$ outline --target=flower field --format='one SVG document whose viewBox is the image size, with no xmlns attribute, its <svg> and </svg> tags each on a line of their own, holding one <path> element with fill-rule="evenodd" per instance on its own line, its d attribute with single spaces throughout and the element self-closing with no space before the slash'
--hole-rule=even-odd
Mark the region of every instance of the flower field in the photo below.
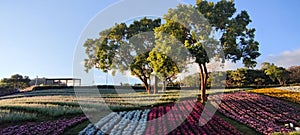
<svg viewBox="0 0 300 135">
<path fill-rule="evenodd" d="M 300 92 L 300 86 L 288 86 L 286 87 L 278 87 L 275 89 L 287 90 L 296 92 Z"/>
<path fill-rule="evenodd" d="M 177 135 L 179 134 L 184 135 L 203 134 L 210 134 L 237 135 L 242 134 L 232 126 L 217 116 L 213 116 L 211 120 L 203 126 L 199 126 L 199 120 L 204 122 L 204 119 L 201 119 L 200 116 L 203 110 L 204 106 L 198 102 L 195 102 L 195 100 L 185 100 L 180 102 L 173 106 L 170 105 L 166 106 L 161 106 L 152 108 L 149 114 L 149 121 L 147 126 L 146 135 L 163 134 Z M 165 113 L 169 113 L 165 117 L 163 117 Z M 190 113 L 187 113 L 187 109 L 191 111 Z M 207 116 L 214 115 L 212 114 L 207 114 Z M 157 119 L 154 122 L 153 119 Z M 211 112 L 206 112 L 209 113 Z"/>
<path fill-rule="evenodd" d="M 295 92 L 290 90 L 275 89 L 266 89 L 250 90 L 246 92 L 235 92 L 240 90 L 225 90 L 231 93 L 225 93 L 217 114 L 213 114 L 205 111 L 204 115 L 214 117 L 201 127 L 199 123 L 206 121 L 201 117 L 204 106 L 189 97 L 196 97 L 199 91 L 169 91 L 165 93 L 159 93 L 155 95 L 149 95 L 142 92 L 133 93 L 113 94 L 108 92 L 102 95 L 102 99 L 100 99 L 93 93 L 83 90 L 88 95 L 80 97 L 76 97 L 70 90 L 56 90 L 51 92 L 51 90 L 36 91 L 32 91 L 28 93 L 12 95 L 0 97 L 0 134 L 45 134 L 62 134 L 70 132 L 74 134 L 88 135 L 93 134 L 103 135 L 108 133 L 113 134 L 137 134 L 135 135 L 145 134 L 149 135 L 156 134 L 199 134 L 216 135 L 214 134 L 236 135 L 245 133 L 245 124 L 252 133 L 271 134 L 277 132 L 284 133 L 291 133 L 300 127 L 300 109 L 289 104 L 287 102 L 276 99 L 279 98 L 295 102 L 299 101 L 299 92 Z M 100 116 L 93 119 L 96 124 L 89 124 L 86 117 L 82 117 L 83 113 L 78 102 L 84 103 L 84 109 L 92 112 L 91 115 L 96 114 Z M 99 113 L 96 109 L 106 104 L 114 113 Z M 219 91 L 215 90 L 208 92 L 212 101 L 207 103 L 215 105 L 214 98 L 218 97 Z M 93 118 L 88 115 L 87 118 Z M 269 96 L 261 95 L 262 93 Z M 256 94 L 252 92 L 261 93 Z M 268 96 L 277 97 L 274 98 Z"/>
<path fill-rule="evenodd" d="M 222 102 L 220 105 L 219 111 L 226 116 L 247 125 L 252 128 L 263 134 L 270 134 L 276 132 L 286 133 L 290 132 L 295 131 L 295 128 L 300 126 L 300 109 L 290 105 L 282 101 L 276 99 L 261 95 L 245 92 L 235 92 L 237 93 L 224 94 L 223 97 Z M 292 127 L 286 127 L 286 125 L 289 125 L 292 124 Z M 218 95 L 213 95 L 216 96 Z"/>
<path fill-rule="evenodd" d="M 105 133 L 109 133 L 112 135 L 117 135 L 128 134 L 138 135 L 143 134 L 146 128 L 146 126 L 149 110 L 143 110 L 145 111 L 137 110 L 133 110 L 135 111 L 123 112 L 113 112 L 103 118 L 98 122 L 94 124 L 95 125 L 90 124 L 78 134 L 83 135 L 89 135 L 93 134 L 100 135 L 105 135 Z"/>
<path fill-rule="evenodd" d="M 286 100 L 293 102 L 298 103 L 300 104 L 300 93 L 297 88 L 297 90 L 297 91 L 292 89 L 294 89 L 295 88 L 296 90 L 296 87 L 284 87 L 282 88 L 278 88 L 274 89 L 272 88 L 262 89 L 250 90 L 249 92 L 257 93 L 262 94 L 273 97 Z"/>
<path fill-rule="evenodd" d="M 237 135 L 242 134 L 229 124 L 218 117 L 214 116 L 208 123 L 203 126 L 200 126 L 199 123 L 200 116 L 203 109 L 203 105 L 195 102 L 191 100 L 185 100 L 174 105 L 170 105 L 154 107 L 149 110 L 143 110 L 145 111 L 138 110 L 126 112 L 112 113 L 103 118 L 97 123 L 93 124 L 95 125 L 90 124 L 83 130 L 78 134 L 83 135 L 91 135 L 89 134 L 104 135 L 106 132 L 112 135 L 127 134 L 132 134 L 136 135 L 145 134 L 149 135 L 160 134 L 185 134 L 189 135 L 196 134 L 220 134 L 231 135 L 233 134 Z M 186 112 L 188 110 L 192 111 L 190 113 Z"/>
<path fill-rule="evenodd" d="M 61 134 L 68 128 L 80 123 L 86 120 L 88 118 L 84 117 L 74 117 L 76 118 L 68 119 L 63 119 L 52 121 L 48 121 L 37 123 L 29 123 L 25 125 L 17 126 L 11 126 L 0 130 L 0 134 L 3 135 L 25 135 L 40 134 L 45 135 L 50 134 L 54 135 Z"/>
</svg>

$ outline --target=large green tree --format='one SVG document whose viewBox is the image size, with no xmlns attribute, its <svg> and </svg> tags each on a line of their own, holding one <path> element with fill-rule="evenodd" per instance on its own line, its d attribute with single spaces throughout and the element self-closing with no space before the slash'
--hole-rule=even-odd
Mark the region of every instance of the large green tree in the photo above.
<svg viewBox="0 0 300 135">
<path fill-rule="evenodd" d="M 203 0 L 197 0 L 196 5 L 198 11 L 202 13 L 206 17 L 210 23 L 213 29 L 221 35 L 221 38 L 219 39 L 222 50 L 224 54 L 225 59 L 230 60 L 233 62 L 238 62 L 236 61 L 242 60 L 245 67 L 254 67 L 257 63 L 256 58 L 260 56 L 259 49 L 259 43 L 255 39 L 255 28 L 248 28 L 248 26 L 251 22 L 250 16 L 248 15 L 247 11 L 244 10 L 237 14 L 234 2 L 231 0 L 230 1 L 224 0 L 214 3 Z M 206 99 L 204 96 L 206 90 L 202 90 L 202 98 Z M 205 63 L 210 61 L 206 61 Z"/>
<path fill-rule="evenodd" d="M 149 57 L 146 59 L 150 61 L 150 67 L 152 67 L 154 72 L 155 77 L 158 77 L 162 82 L 163 83 L 162 88 L 162 92 L 166 91 L 165 90 L 167 80 L 171 80 L 173 78 L 179 73 L 179 69 L 175 62 L 168 56 L 166 54 L 155 51 L 151 51 L 149 54 Z M 157 83 L 157 80 L 155 80 L 155 83 Z"/>
<path fill-rule="evenodd" d="M 177 33 L 177 37 L 190 52 L 193 60 L 198 64 L 200 71 L 199 75 L 201 82 L 200 86 L 201 94 L 200 98 L 203 103 L 207 100 L 206 93 L 206 88 L 208 75 L 207 64 L 208 63 L 213 60 L 221 60 L 223 63 L 225 59 L 235 62 L 242 60 L 245 67 L 253 67 L 257 64 L 256 59 L 260 55 L 259 50 L 259 43 L 255 39 L 255 28 L 247 28 L 251 21 L 250 17 L 246 11 L 242 11 L 238 14 L 236 11 L 235 5 L 233 1 L 222 0 L 215 3 L 202 0 L 197 0 L 196 6 L 179 5 L 176 9 L 170 9 L 168 13 L 164 16 L 168 25 L 171 29 L 166 29 L 167 33 L 170 30 L 169 34 Z M 214 37 L 210 34 L 215 31 L 219 37 Z M 182 26 L 174 28 L 175 23 L 180 23 Z M 209 23 L 205 23 L 206 19 Z M 219 40 L 219 44 L 215 42 Z M 195 12 L 196 9 L 199 12 Z"/>
<path fill-rule="evenodd" d="M 264 71 L 266 75 L 268 75 L 273 82 L 278 81 L 280 85 L 285 85 L 288 80 L 289 76 L 289 72 L 284 68 L 283 67 L 279 67 L 272 63 L 272 64 L 269 65 Z"/>
<path fill-rule="evenodd" d="M 232 78 L 234 85 L 240 87 L 245 85 L 247 81 L 247 71 L 249 71 L 245 68 L 240 68 L 236 70 L 232 72 L 231 71 L 230 77 Z"/>
<path fill-rule="evenodd" d="M 119 71 L 123 72 L 126 71 L 130 71 L 132 75 L 138 77 L 143 83 L 145 87 L 147 92 L 150 93 L 151 88 L 149 82 L 150 76 L 154 69 L 150 67 L 150 61 L 146 59 L 150 56 L 149 55 L 150 51 L 154 48 L 155 44 L 154 32 L 154 28 L 158 27 L 162 24 L 160 19 L 151 19 L 143 18 L 142 20 L 136 21 L 129 25 L 125 23 L 117 24 L 113 27 L 106 30 L 100 31 L 100 37 L 95 39 L 87 39 L 84 45 L 88 57 L 85 62 L 86 71 L 94 67 L 106 72 L 110 70 L 115 71 Z"/>
<path fill-rule="evenodd" d="M 166 23 L 154 29 L 155 39 L 156 46 L 152 50 L 149 55 L 148 59 L 150 62 L 151 67 L 154 69 L 155 76 L 157 76 L 163 83 L 162 90 L 163 92 L 166 85 L 166 81 L 168 80 L 172 80 L 172 78 L 176 78 L 176 75 L 184 70 L 186 66 L 186 62 L 189 55 L 189 53 L 186 48 L 182 45 L 182 43 L 184 39 L 180 39 L 182 36 L 187 31 L 183 28 L 184 27 L 180 28 L 180 24 L 167 21 Z M 173 33 L 172 34 L 173 29 L 177 29 L 177 31 Z"/>
</svg>

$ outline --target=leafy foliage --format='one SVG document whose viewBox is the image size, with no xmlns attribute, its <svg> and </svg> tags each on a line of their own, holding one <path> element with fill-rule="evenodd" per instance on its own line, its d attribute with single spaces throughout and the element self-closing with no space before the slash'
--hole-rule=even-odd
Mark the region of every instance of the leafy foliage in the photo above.
<svg viewBox="0 0 300 135">
<path fill-rule="evenodd" d="M 281 85 L 287 84 L 286 83 L 289 76 L 289 73 L 286 69 L 282 67 L 278 67 L 273 64 L 270 64 L 264 71 L 266 75 L 268 75 L 273 82 L 275 82 L 277 80 L 280 84 Z"/>
<path fill-rule="evenodd" d="M 28 87 L 29 85 L 30 80 L 28 76 L 23 76 L 18 74 L 14 74 L 16 75 L 13 75 L 9 78 L 5 78 L 0 81 L 0 83 L 2 86 L 3 87 L 11 89 L 24 88 Z"/>
<path fill-rule="evenodd" d="M 128 26 L 126 23 L 117 24 L 113 27 L 106 30 L 100 32 L 100 37 L 96 39 L 89 39 L 85 42 L 84 46 L 86 49 L 86 54 L 88 55 L 88 59 L 85 59 L 85 63 L 86 71 L 94 67 L 99 69 L 105 72 L 112 70 L 116 71 L 118 70 L 122 72 L 130 70 L 132 75 L 136 76 L 143 82 L 149 94 L 150 90 L 150 87 L 148 83 L 150 75 L 153 71 L 149 64 L 149 61 L 147 60 L 150 51 L 154 48 L 155 44 L 154 38 L 154 34 L 153 29 L 161 25 L 161 19 L 156 19 L 152 20 L 152 19 L 143 18 L 143 19 L 134 22 Z"/>
<path fill-rule="evenodd" d="M 139 21 L 134 21 L 129 27 L 126 23 L 117 24 L 111 28 L 100 32 L 100 38 L 96 39 L 88 39 L 85 44 L 86 50 L 88 57 L 85 61 L 85 66 L 87 71 L 92 68 L 95 67 L 106 72 L 113 69 L 117 69 L 122 71 L 130 69 L 132 74 L 138 77 L 144 84 L 149 94 L 150 88 L 148 81 L 153 70 L 162 80 L 170 78 L 182 70 L 179 64 L 193 61 L 198 64 L 200 71 L 199 77 L 201 81 L 202 99 L 206 101 L 205 94 L 205 87 L 207 84 L 208 74 L 206 64 L 213 60 L 217 61 L 221 60 L 223 62 L 227 59 L 236 62 L 242 59 L 245 67 L 254 67 L 256 63 L 255 59 L 260 55 L 258 46 L 259 44 L 255 39 L 255 29 L 247 27 L 252 22 L 246 10 L 236 14 L 235 2 L 223 0 L 215 3 L 202 0 L 197 0 L 196 5 L 179 5 L 174 9 L 170 9 L 164 17 L 166 23 L 162 25 L 160 19 L 153 20 L 145 18 Z M 188 54 L 183 50 L 187 50 L 190 55 L 180 55 L 180 57 L 169 57 L 175 54 Z M 215 33 L 220 36 L 216 37 Z"/>
<path fill-rule="evenodd" d="M 235 4 L 231 1 L 223 0 L 215 3 L 202 0 L 197 0 L 196 6 L 179 5 L 174 9 L 170 9 L 168 13 L 164 16 L 166 21 L 167 28 L 161 30 L 172 35 L 182 42 L 189 51 L 192 57 L 191 58 L 198 64 L 200 69 L 201 91 L 201 97 L 202 101 L 206 101 L 205 92 L 205 88 L 207 84 L 208 74 L 206 64 L 213 60 L 221 60 L 223 63 L 226 59 L 235 62 L 242 60 L 245 67 L 254 67 L 258 63 L 254 60 L 260 55 L 258 46 L 259 44 L 255 39 L 255 29 L 247 27 L 251 22 L 250 16 L 248 15 L 247 11 L 241 11 L 240 13 L 236 13 Z M 215 37 L 214 33 L 219 34 L 221 38 Z"/>
<path fill-rule="evenodd" d="M 290 73 L 289 78 L 289 82 L 292 83 L 300 83 L 300 66 L 293 66 L 291 67 L 290 67 L 286 70 Z"/>
<path fill-rule="evenodd" d="M 197 74 L 191 74 L 193 75 L 189 75 L 183 78 L 185 79 L 181 80 L 181 82 L 184 86 L 191 87 L 195 87 L 199 86 L 199 75 Z"/>
<path fill-rule="evenodd" d="M 255 39 L 255 28 L 248 28 L 248 26 L 252 21 L 246 10 L 244 10 L 239 13 L 236 13 L 235 5 L 233 1 L 222 0 L 215 3 L 204 0 L 197 0 L 196 4 L 196 8 L 207 18 L 213 28 L 214 29 L 221 34 L 220 42 L 222 46 L 224 52 L 225 58 L 231 60 L 235 62 L 243 58 L 243 62 L 246 67 L 254 67 L 258 63 L 254 60 L 261 54 L 258 52 L 259 48 L 258 46 L 259 44 Z"/>
</svg>

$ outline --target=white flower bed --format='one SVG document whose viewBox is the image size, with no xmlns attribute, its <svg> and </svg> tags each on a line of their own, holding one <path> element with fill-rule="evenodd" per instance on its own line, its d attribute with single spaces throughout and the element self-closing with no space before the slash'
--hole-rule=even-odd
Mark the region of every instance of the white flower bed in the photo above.
<svg viewBox="0 0 300 135">
<path fill-rule="evenodd" d="M 142 111 L 143 110 L 137 110 L 126 112 L 122 112 L 116 113 L 114 112 L 108 115 L 100 120 L 96 123 L 94 125 L 90 124 L 83 130 L 78 134 L 80 135 L 91 135 L 89 134 L 104 135 L 105 133 L 109 133 L 112 135 L 132 134 L 137 135 L 144 134 L 146 127 L 147 120 L 150 109 Z"/>
<path fill-rule="evenodd" d="M 148 115 L 150 111 L 149 109 L 147 110 L 145 110 L 141 116 L 141 117 L 134 132 L 133 131 L 133 135 L 139 135 L 144 133 L 146 129 L 146 127 Z"/>
<path fill-rule="evenodd" d="M 275 89 L 288 90 L 296 92 L 300 92 L 300 86 L 290 86 L 286 87 L 278 87 Z"/>
</svg>

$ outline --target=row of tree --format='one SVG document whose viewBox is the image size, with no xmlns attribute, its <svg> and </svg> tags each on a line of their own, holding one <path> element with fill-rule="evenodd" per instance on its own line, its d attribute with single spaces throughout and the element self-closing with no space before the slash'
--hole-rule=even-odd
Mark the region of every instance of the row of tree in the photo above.
<svg viewBox="0 0 300 135">
<path fill-rule="evenodd" d="M 0 88 L 13 89 L 20 89 L 28 87 L 31 84 L 29 84 L 31 80 L 30 79 L 28 76 L 23 76 L 19 74 L 14 74 L 16 75 L 13 75 L 9 78 L 4 78 L 0 80 Z"/>
<path fill-rule="evenodd" d="M 262 64 L 261 69 L 256 69 L 240 68 L 236 70 L 222 71 L 211 73 L 209 73 L 208 84 L 207 86 L 219 87 L 223 86 L 228 87 L 239 87 L 256 86 L 285 85 L 295 84 L 299 84 L 300 82 L 300 66 L 293 66 L 286 69 L 267 62 L 266 62 Z M 184 86 L 192 87 L 196 87 L 200 86 L 197 83 L 197 82 L 199 78 L 197 74 L 193 74 L 186 77 L 182 80 L 181 79 L 181 84 Z"/>
<path fill-rule="evenodd" d="M 206 88 L 208 77 L 207 63 L 214 61 L 220 61 L 224 63 L 225 59 L 235 62 L 241 60 L 246 67 L 254 67 L 256 63 L 255 59 L 260 56 L 258 43 L 255 39 L 255 28 L 247 28 L 251 21 L 250 17 L 246 11 L 236 12 L 235 3 L 231 0 L 223 0 L 216 2 L 209 2 L 205 0 L 197 0 L 195 5 L 178 5 L 175 9 L 170 9 L 164 16 L 164 22 L 160 19 L 150 19 L 144 18 L 130 23 L 120 23 L 106 30 L 100 31 L 99 38 L 91 39 L 87 39 L 84 45 L 87 56 L 85 62 L 86 72 L 93 68 L 97 68 L 105 72 L 111 71 L 128 71 L 142 81 L 148 93 L 152 92 L 149 84 L 151 75 L 153 75 L 161 80 L 170 80 L 178 73 L 182 71 L 188 63 L 196 63 L 200 69 L 199 74 L 199 83 L 201 87 L 201 97 L 199 97 L 202 102 L 206 101 Z"/>
</svg>

